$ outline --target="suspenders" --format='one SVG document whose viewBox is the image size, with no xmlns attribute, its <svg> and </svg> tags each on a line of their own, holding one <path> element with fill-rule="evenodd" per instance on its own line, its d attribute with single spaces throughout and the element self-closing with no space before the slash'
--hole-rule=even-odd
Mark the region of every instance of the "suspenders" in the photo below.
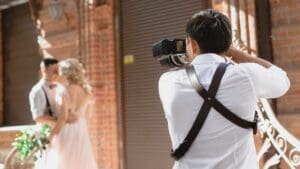
<svg viewBox="0 0 300 169">
<path fill-rule="evenodd" d="M 198 94 L 204 99 L 204 102 L 192 126 L 192 127 L 183 141 L 175 150 L 171 150 L 171 155 L 175 160 L 179 160 L 188 150 L 197 136 L 203 125 L 206 119 L 211 108 L 213 108 L 228 120 L 242 128 L 249 129 L 253 129 L 253 133 L 256 134 L 257 130 L 257 120 L 258 118 L 257 113 L 255 113 L 254 122 L 251 122 L 243 119 L 234 114 L 215 98 L 221 81 L 224 74 L 228 65 L 227 63 L 220 63 L 217 69 L 214 74 L 211 84 L 208 90 L 204 89 L 199 82 L 193 65 L 188 66 L 186 69 L 187 74 L 192 85 L 196 89 Z"/>
<path fill-rule="evenodd" d="M 42 89 L 44 93 L 46 101 L 46 110 L 48 113 L 48 115 L 53 116 L 53 112 L 52 112 L 49 100 L 46 92 L 43 86 Z"/>
</svg>

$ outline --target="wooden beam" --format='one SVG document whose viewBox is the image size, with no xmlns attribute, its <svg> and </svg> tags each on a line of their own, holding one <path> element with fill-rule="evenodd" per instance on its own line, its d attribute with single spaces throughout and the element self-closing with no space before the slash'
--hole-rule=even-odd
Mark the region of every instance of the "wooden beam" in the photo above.
<svg viewBox="0 0 300 169">
<path fill-rule="evenodd" d="M 258 56 L 271 62 L 273 62 L 273 51 L 271 35 L 271 24 L 270 7 L 269 0 L 255 0 L 256 16 L 257 42 Z"/>
</svg>

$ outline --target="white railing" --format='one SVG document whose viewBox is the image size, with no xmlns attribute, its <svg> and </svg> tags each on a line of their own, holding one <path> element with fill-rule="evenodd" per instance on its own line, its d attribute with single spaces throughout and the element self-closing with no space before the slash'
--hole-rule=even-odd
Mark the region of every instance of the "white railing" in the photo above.
<svg viewBox="0 0 300 169">
<path fill-rule="evenodd" d="M 260 101 L 258 104 L 257 109 L 259 117 L 258 128 L 259 134 L 264 138 L 263 143 L 258 153 L 259 160 L 264 160 L 263 163 L 262 169 L 268 169 L 273 166 L 278 165 L 283 159 L 290 169 L 295 169 L 300 166 L 300 141 L 296 138 L 283 127 L 280 123 L 275 116 L 273 111 L 270 106 L 270 105 L 266 99 L 260 99 Z M 267 159 L 263 158 L 264 156 L 270 149 L 276 150 L 272 156 Z"/>
</svg>

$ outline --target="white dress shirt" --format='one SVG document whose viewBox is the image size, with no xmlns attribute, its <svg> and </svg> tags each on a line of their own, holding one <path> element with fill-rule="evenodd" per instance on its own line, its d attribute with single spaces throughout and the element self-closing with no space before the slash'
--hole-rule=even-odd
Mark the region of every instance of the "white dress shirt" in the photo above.
<svg viewBox="0 0 300 169">
<path fill-rule="evenodd" d="M 54 115 L 56 114 L 56 101 L 55 103 L 56 92 L 58 88 L 58 84 L 54 84 L 57 86 L 50 88 L 50 84 L 44 79 L 43 78 L 35 85 L 34 85 L 30 92 L 29 97 L 30 107 L 33 119 L 35 120 L 38 117 L 45 115 L 47 115 L 46 112 L 46 101 L 45 94 L 43 90 L 43 88 L 44 88 L 47 94 L 48 99 L 50 104 L 51 109 Z"/>
<path fill-rule="evenodd" d="M 180 160 L 175 162 L 173 169 L 259 169 L 253 136 L 253 131 L 250 129 L 243 129 L 229 121 L 212 108 L 200 132 L 187 153 Z M 253 122 L 256 104 L 258 98 L 276 98 L 286 93 L 290 85 L 289 79 L 283 70 L 275 66 L 268 68 L 262 66 L 255 63 L 243 63 L 235 65 L 229 65 L 224 75 L 217 93 L 216 98 L 225 106 L 240 117 Z M 184 69 L 164 73 L 160 78 L 159 83 L 159 93 L 167 121 L 173 149 L 176 149 L 186 136 L 192 125 L 203 103 L 203 99 L 198 94 L 191 84 Z M 215 71 L 219 63 L 225 62 L 225 59 L 215 54 L 204 54 L 196 57 L 192 63 L 194 65 L 198 78 L 205 89 L 208 89 Z"/>
</svg>

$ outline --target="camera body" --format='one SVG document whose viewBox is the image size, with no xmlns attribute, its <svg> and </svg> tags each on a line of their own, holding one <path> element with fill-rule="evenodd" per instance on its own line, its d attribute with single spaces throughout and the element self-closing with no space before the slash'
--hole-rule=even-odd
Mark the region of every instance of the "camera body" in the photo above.
<svg viewBox="0 0 300 169">
<path fill-rule="evenodd" d="M 159 61 L 162 66 L 166 66 L 172 68 L 177 68 L 184 67 L 188 64 L 186 52 L 186 44 L 184 39 L 176 39 L 172 40 L 164 39 L 153 44 L 153 49 L 152 47 L 153 52 L 153 56 Z"/>
</svg>

